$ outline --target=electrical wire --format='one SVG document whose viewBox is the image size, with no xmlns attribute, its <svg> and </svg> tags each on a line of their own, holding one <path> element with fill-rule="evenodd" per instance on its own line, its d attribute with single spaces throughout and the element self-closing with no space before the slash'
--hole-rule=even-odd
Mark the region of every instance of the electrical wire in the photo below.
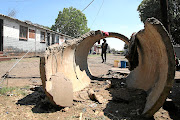
<svg viewBox="0 0 180 120">
<path fill-rule="evenodd" d="M 82 10 L 81 11 L 81 12 L 85 11 L 94 1 L 95 0 L 93 0 Z M 71 18 L 65 25 L 61 27 L 62 30 L 62 27 L 65 28 L 65 26 L 73 19 Z M 76 14 L 77 15 L 73 18 L 76 18 L 79 14 L 78 15 Z"/>
<path fill-rule="evenodd" d="M 104 0 L 103 0 L 101 5 L 98 11 L 94 20 L 93 21 L 92 26 L 91 24 L 90 29 L 93 25 L 101 9 L 104 3 Z"/>
<path fill-rule="evenodd" d="M 33 46 L 30 50 L 26 52 L 27 53 L 23 55 L 11 68 L 3 75 L 1 81 L 0 79 L 0 84 L 4 82 L 2 81 L 6 80 L 4 79 L 8 77 L 8 75 L 13 68 L 27 55 L 35 46 Z"/>
<path fill-rule="evenodd" d="M 82 12 L 88 8 L 94 1 L 95 0 L 93 0 L 80 12 Z"/>
</svg>

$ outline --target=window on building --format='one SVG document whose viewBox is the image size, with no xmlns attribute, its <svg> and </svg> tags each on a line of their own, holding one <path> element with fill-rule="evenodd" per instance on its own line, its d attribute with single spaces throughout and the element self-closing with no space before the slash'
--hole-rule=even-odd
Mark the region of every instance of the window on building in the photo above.
<svg viewBox="0 0 180 120">
<path fill-rule="evenodd" d="M 59 36 L 56 36 L 56 43 L 60 44 L 59 43 Z"/>
<path fill-rule="evenodd" d="M 35 39 L 35 30 L 29 29 L 29 38 Z"/>
<path fill-rule="evenodd" d="M 41 38 L 40 36 L 41 40 L 40 38 L 41 41 L 39 41 L 44 43 L 45 41 L 45 32 L 42 32 L 41 30 Z"/>
<path fill-rule="evenodd" d="M 52 34 L 52 44 L 56 43 L 55 42 L 55 34 Z"/>
<path fill-rule="evenodd" d="M 50 46 L 50 33 L 47 33 L 47 45 Z"/>
<path fill-rule="evenodd" d="M 20 29 L 19 38 L 21 40 L 27 40 L 28 34 L 28 27 L 25 27 L 20 25 Z"/>
</svg>

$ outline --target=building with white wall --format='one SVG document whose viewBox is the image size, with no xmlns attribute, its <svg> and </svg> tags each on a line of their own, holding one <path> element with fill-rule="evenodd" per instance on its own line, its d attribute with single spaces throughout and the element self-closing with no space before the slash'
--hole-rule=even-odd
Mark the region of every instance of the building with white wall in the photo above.
<svg viewBox="0 0 180 120">
<path fill-rule="evenodd" d="M 40 53 L 45 51 L 47 47 L 53 44 L 61 44 L 66 40 L 73 39 L 72 37 L 59 33 L 43 27 L 40 25 L 34 24 L 28 21 L 26 22 L 16 19 L 0 14 L 0 52 L 2 52 L 5 54 L 15 53 L 19 53 L 26 52 L 30 50 L 31 52 Z"/>
</svg>

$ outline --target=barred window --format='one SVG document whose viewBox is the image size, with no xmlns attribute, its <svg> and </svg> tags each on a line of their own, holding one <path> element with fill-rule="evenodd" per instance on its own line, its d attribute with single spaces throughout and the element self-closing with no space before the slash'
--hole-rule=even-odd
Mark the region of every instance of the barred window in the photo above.
<svg viewBox="0 0 180 120">
<path fill-rule="evenodd" d="M 52 34 L 52 44 L 55 44 L 55 34 Z"/>
<path fill-rule="evenodd" d="M 41 36 L 40 40 L 42 41 L 39 42 L 45 42 L 45 32 L 42 32 L 41 30 Z"/>
<path fill-rule="evenodd" d="M 59 36 L 56 36 L 56 43 L 60 44 L 59 43 Z"/>
<path fill-rule="evenodd" d="M 27 40 L 28 34 L 28 27 L 25 27 L 20 25 L 20 29 L 19 38 L 21 40 Z"/>
</svg>

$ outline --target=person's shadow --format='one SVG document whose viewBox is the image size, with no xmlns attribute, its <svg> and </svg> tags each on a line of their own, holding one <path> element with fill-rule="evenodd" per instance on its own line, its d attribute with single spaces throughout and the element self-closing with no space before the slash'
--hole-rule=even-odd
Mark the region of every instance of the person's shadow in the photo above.
<svg viewBox="0 0 180 120">
<path fill-rule="evenodd" d="M 47 98 L 44 91 L 43 91 L 42 87 L 35 87 L 33 90 L 34 92 L 19 100 L 18 101 L 16 104 L 19 105 L 17 104 L 22 105 L 34 105 L 33 109 L 32 107 L 32 112 L 35 113 L 50 113 L 54 112 L 59 111 L 63 108 L 52 104 Z"/>
</svg>

